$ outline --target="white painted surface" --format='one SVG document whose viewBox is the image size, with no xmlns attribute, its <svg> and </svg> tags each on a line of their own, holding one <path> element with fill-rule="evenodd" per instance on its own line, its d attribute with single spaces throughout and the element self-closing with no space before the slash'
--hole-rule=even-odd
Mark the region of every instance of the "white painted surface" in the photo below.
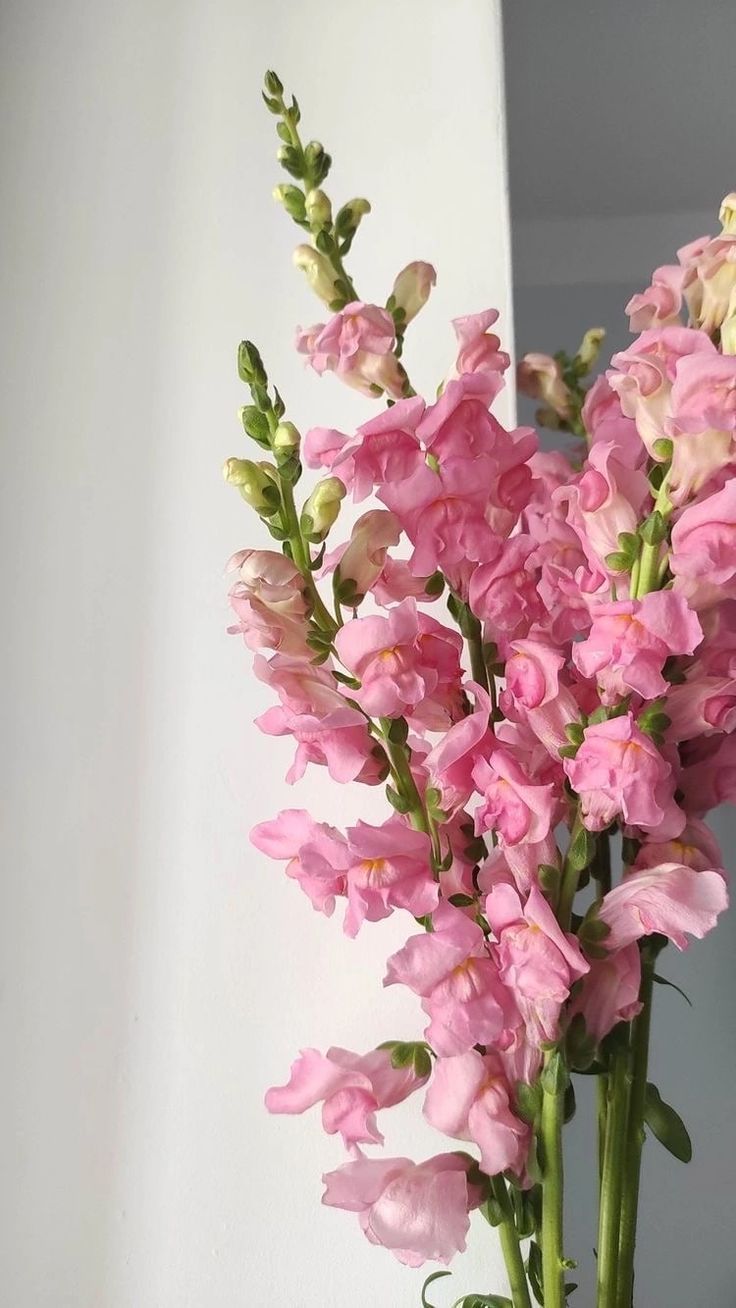
<svg viewBox="0 0 736 1308">
<path fill-rule="evenodd" d="M 231 551 L 257 539 L 256 525 L 218 475 L 223 457 L 241 451 L 234 353 L 241 335 L 255 335 L 298 423 L 351 423 L 364 409 L 335 383 L 306 376 L 290 348 L 293 327 L 318 315 L 288 261 L 295 231 L 272 203 L 274 126 L 258 100 L 262 69 L 274 64 L 301 98 L 307 130 L 323 138 L 337 159 L 331 184 L 343 199 L 367 191 L 375 207 L 355 250 L 355 274 L 367 298 L 384 296 L 398 267 L 415 256 L 437 261 L 441 284 L 408 352 L 412 370 L 427 388 L 441 376 L 452 353 L 449 317 L 496 303 L 509 318 L 498 7 L 483 0 L 321 3 L 71 0 L 65 5 L 15 0 L 2 15 L 3 289 L 11 305 L 3 354 L 5 627 L 6 814 L 0 982 L 1 1019 L 0 1301 L 12 1308 L 230 1308 L 247 1303 L 416 1305 L 422 1278 L 366 1244 L 352 1216 L 319 1208 L 320 1173 L 342 1159 L 315 1119 L 269 1119 L 260 1105 L 265 1086 L 285 1076 L 298 1044 L 364 1046 L 420 1030 L 412 998 L 380 988 L 383 960 L 403 934 L 393 920 L 349 944 L 246 840 L 251 824 L 296 801 L 327 817 L 344 807 L 356 816 L 365 795 L 335 791 L 320 770 L 294 793 L 282 782 L 290 747 L 258 735 L 250 720 L 266 702 L 239 643 L 227 640 L 222 564 Z M 436 1301 L 503 1286 L 493 1234 L 476 1218 L 472 1253 Z M 445 1146 L 419 1121 L 415 1102 L 386 1119 L 388 1148 L 421 1156 Z"/>
</svg>

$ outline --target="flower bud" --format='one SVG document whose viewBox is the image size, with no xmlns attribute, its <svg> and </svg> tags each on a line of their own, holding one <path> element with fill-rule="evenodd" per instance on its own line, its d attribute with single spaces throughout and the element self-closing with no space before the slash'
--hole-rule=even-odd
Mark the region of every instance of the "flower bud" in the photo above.
<svg viewBox="0 0 736 1308">
<path fill-rule="evenodd" d="M 736 192 L 731 192 L 724 197 L 722 202 L 719 214 L 719 218 L 722 225 L 724 234 L 732 235 L 736 235 Z"/>
<path fill-rule="evenodd" d="M 302 525 L 309 539 L 313 541 L 323 540 L 338 517 L 341 502 L 346 492 L 346 486 L 336 477 L 328 477 L 317 484 L 305 503 L 302 512 Z"/>
<path fill-rule="evenodd" d="M 601 345 L 606 335 L 605 329 L 597 327 L 587 330 L 577 351 L 577 357 L 585 367 L 589 372 L 597 360 Z"/>
<path fill-rule="evenodd" d="M 276 452 L 289 453 L 299 448 L 300 442 L 300 434 L 295 425 L 288 421 L 279 423 L 274 434 L 273 441 L 273 447 Z"/>
<path fill-rule="evenodd" d="M 561 419 L 566 419 L 570 413 L 570 394 L 563 380 L 560 367 L 556 360 L 547 355 L 539 353 L 529 353 L 521 360 L 517 369 L 517 382 L 519 390 L 533 399 L 539 399 Z"/>
<path fill-rule="evenodd" d="M 293 264 L 304 272 L 313 291 L 328 306 L 336 300 L 338 293 L 335 286 L 335 274 L 327 258 L 307 244 L 303 244 L 296 247 L 293 256 Z"/>
<path fill-rule="evenodd" d="M 328 226 L 332 219 L 332 207 L 328 196 L 321 189 L 312 189 L 306 195 L 306 216 L 312 229 Z"/>
<path fill-rule="evenodd" d="M 230 484 L 238 488 L 243 499 L 261 516 L 271 517 L 279 507 L 280 499 L 279 491 L 272 465 L 234 458 L 229 458 L 223 468 L 224 479 Z"/>
<path fill-rule="evenodd" d="M 428 300 L 432 288 L 436 283 L 436 272 L 433 266 L 425 262 L 418 261 L 408 264 L 398 275 L 394 283 L 392 294 L 395 308 L 403 311 L 402 324 L 409 324 Z"/>
<path fill-rule="evenodd" d="M 306 214 L 304 192 L 296 185 L 283 183 L 273 187 L 273 198 L 282 205 L 290 217 L 298 222 L 304 222 Z"/>
</svg>

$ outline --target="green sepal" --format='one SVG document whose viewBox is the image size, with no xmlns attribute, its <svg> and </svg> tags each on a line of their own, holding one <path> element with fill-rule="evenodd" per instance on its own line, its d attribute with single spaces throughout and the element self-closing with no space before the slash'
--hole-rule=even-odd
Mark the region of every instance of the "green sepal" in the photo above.
<svg viewBox="0 0 736 1308">
<path fill-rule="evenodd" d="M 535 1123 L 541 1111 L 543 1092 L 540 1082 L 527 1083 L 519 1081 L 515 1087 L 515 1093 L 516 1111 L 521 1119 L 531 1125 Z"/>
<path fill-rule="evenodd" d="M 567 851 L 565 859 L 566 864 L 571 870 L 579 872 L 589 866 L 595 851 L 595 836 L 584 827 L 581 827 L 571 842 Z"/>
<path fill-rule="evenodd" d="M 555 1049 L 547 1061 L 540 1078 L 543 1091 L 547 1094 L 557 1096 L 565 1093 L 570 1082 L 569 1072 L 564 1054 L 560 1049 Z"/>
<path fill-rule="evenodd" d="M 667 524 L 665 518 L 659 510 L 655 509 L 644 522 L 639 530 L 639 534 L 644 542 L 649 546 L 655 546 L 660 544 L 667 538 Z"/>
<path fill-rule="evenodd" d="M 394 809 L 401 814 L 405 814 L 409 812 L 411 805 L 401 794 L 390 785 L 386 785 L 386 795 L 389 802 Z"/>
<path fill-rule="evenodd" d="M 530 1284 L 536 1302 L 544 1308 L 544 1300 L 542 1276 L 542 1258 L 541 1249 L 535 1240 L 530 1242 L 529 1252 L 526 1266 Z"/>
</svg>

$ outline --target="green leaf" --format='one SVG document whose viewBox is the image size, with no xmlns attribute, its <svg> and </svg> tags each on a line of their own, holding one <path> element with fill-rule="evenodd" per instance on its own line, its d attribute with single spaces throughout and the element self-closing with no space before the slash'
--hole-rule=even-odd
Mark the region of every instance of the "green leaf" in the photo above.
<svg viewBox="0 0 736 1308">
<path fill-rule="evenodd" d="M 448 902 L 456 907 L 468 907 L 472 905 L 476 902 L 474 898 L 466 894 L 461 893 L 457 893 L 449 896 Z"/>
<path fill-rule="evenodd" d="M 513 1308 L 512 1301 L 503 1296 L 491 1295 L 470 1294 L 455 1301 L 453 1308 Z"/>
<path fill-rule="evenodd" d="M 541 1074 L 541 1083 L 543 1091 L 547 1094 L 556 1096 L 565 1093 L 570 1082 L 569 1074 L 564 1055 L 560 1049 L 555 1049 L 551 1054 Z"/>
<path fill-rule="evenodd" d="M 648 1081 L 646 1088 L 645 1111 L 645 1121 L 661 1144 L 676 1158 L 685 1163 L 691 1162 L 692 1154 L 692 1145 L 687 1129 L 677 1111 L 662 1100 L 657 1087 Z"/>
<path fill-rule="evenodd" d="M 529 1253 L 527 1263 L 527 1270 L 530 1284 L 537 1303 L 543 1307 L 544 1301 L 542 1278 L 542 1261 L 541 1248 L 535 1241 L 531 1241 L 529 1248 Z"/>
<path fill-rule="evenodd" d="M 502 1207 L 493 1196 L 489 1196 L 480 1206 L 480 1212 L 489 1225 L 495 1228 L 499 1226 L 504 1220 L 504 1213 Z"/>
<path fill-rule="evenodd" d="M 561 871 L 557 866 L 550 864 L 541 864 L 538 869 L 538 879 L 542 890 L 550 894 L 556 894 L 559 888 L 561 877 Z"/>
<path fill-rule="evenodd" d="M 588 866 L 592 859 L 595 849 L 595 837 L 584 826 L 580 828 L 571 842 L 566 855 L 565 862 L 573 871 L 581 871 Z"/>
<path fill-rule="evenodd" d="M 683 989 L 660 974 L 654 973 L 653 978 L 654 982 L 660 985 L 673 989 L 684 998 L 688 1005 L 692 1008 L 693 1004 L 691 999 Z"/>
<path fill-rule="evenodd" d="M 451 1272 L 444 1270 L 440 1270 L 429 1275 L 422 1286 L 421 1295 L 421 1304 L 422 1308 L 435 1308 L 426 1297 L 426 1291 L 430 1285 L 439 1279 L 451 1275 Z"/>
<path fill-rule="evenodd" d="M 440 596 L 444 588 L 445 582 L 443 574 L 439 571 L 435 571 L 427 580 L 425 584 L 425 592 L 428 596 L 435 597 Z"/>
<path fill-rule="evenodd" d="M 389 802 L 396 811 L 402 814 L 406 814 L 412 805 L 397 791 L 390 785 L 386 785 L 386 795 Z"/>
<path fill-rule="evenodd" d="M 516 1084 L 515 1091 L 517 1112 L 520 1117 L 529 1124 L 534 1124 L 541 1110 L 542 1102 L 542 1088 L 540 1082 L 526 1083 L 521 1081 Z"/>
<path fill-rule="evenodd" d="M 615 573 L 623 573 L 630 570 L 631 562 L 629 556 L 621 552 L 614 551 L 606 555 L 604 560 L 609 570 Z"/>
<path fill-rule="evenodd" d="M 388 738 L 391 743 L 399 745 L 405 744 L 408 736 L 408 724 L 405 718 L 399 717 L 391 720 L 387 733 Z"/>
</svg>

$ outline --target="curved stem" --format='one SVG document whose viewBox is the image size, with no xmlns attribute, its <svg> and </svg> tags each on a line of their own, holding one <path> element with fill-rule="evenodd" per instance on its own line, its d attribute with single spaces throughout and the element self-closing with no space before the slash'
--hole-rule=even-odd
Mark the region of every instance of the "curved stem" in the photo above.
<svg viewBox="0 0 736 1308">
<path fill-rule="evenodd" d="M 564 1183 L 562 1141 L 564 1098 L 563 1093 L 544 1090 L 541 1113 L 540 1133 L 543 1155 L 543 1194 L 541 1235 L 542 1239 L 542 1264 L 544 1299 L 545 1308 L 565 1308 L 563 1252 L 563 1189 Z"/>
<path fill-rule="evenodd" d="M 631 1087 L 627 1128 L 627 1142 L 620 1224 L 619 1249 L 619 1269 L 616 1308 L 632 1308 L 635 1249 L 644 1129 L 644 1123 L 654 969 L 655 965 L 654 955 L 645 949 L 642 954 L 642 978 L 640 994 L 642 1009 L 632 1026 L 630 1051 L 631 1065 Z"/>
<path fill-rule="evenodd" d="M 609 1091 L 606 1112 L 606 1121 L 600 1201 L 597 1273 L 597 1308 L 616 1308 L 620 1213 L 626 1141 L 629 1077 L 629 1053 L 627 1045 L 615 1050 L 608 1080 Z"/>
<path fill-rule="evenodd" d="M 498 1230 L 511 1291 L 513 1308 L 532 1308 L 528 1284 L 522 1255 L 519 1235 L 516 1226 L 506 1184 L 502 1176 L 494 1176 L 491 1183 L 494 1196 L 503 1215 Z"/>
</svg>

